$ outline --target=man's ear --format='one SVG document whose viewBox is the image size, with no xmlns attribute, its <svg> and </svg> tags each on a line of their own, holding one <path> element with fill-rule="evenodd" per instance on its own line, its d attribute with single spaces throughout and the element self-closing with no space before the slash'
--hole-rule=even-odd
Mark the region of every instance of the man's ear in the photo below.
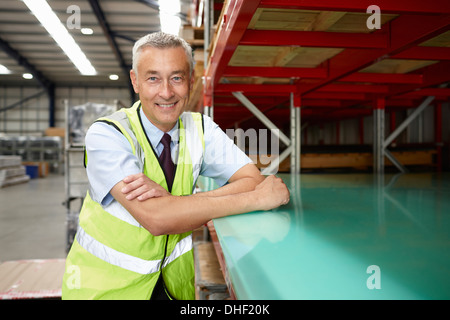
<svg viewBox="0 0 450 320">
<path fill-rule="evenodd" d="M 130 70 L 130 77 L 134 91 L 138 94 L 139 92 L 137 77 L 134 71 L 135 70 Z"/>
</svg>

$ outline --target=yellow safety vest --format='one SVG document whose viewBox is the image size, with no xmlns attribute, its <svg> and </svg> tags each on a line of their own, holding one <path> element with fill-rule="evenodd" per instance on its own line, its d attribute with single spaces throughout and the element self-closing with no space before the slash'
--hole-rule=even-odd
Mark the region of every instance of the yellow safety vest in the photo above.
<svg viewBox="0 0 450 320">
<path fill-rule="evenodd" d="M 161 273 L 170 296 L 176 299 L 195 299 L 193 249 L 191 231 L 181 234 L 154 236 L 144 228 L 115 200 L 105 207 L 92 200 L 88 191 L 80 213 L 78 231 L 66 261 L 66 270 L 63 278 L 62 291 L 62 299 L 149 299 Z M 199 174 L 204 152 L 204 143 L 202 114 L 186 112 L 179 117 L 179 153 L 174 181 L 171 192 L 174 195 L 192 195 Z M 122 109 L 110 116 L 99 119 L 116 127 L 129 141 L 134 154 L 138 157 L 142 171 L 152 180 L 167 189 L 165 177 L 156 155 L 144 131 L 139 111 L 140 105 L 139 101 L 130 108 Z"/>
</svg>

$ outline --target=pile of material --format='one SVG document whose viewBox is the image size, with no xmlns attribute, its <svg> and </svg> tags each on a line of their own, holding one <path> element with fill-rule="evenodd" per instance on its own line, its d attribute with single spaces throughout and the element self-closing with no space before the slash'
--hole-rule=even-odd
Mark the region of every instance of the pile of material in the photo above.
<svg viewBox="0 0 450 320">
<path fill-rule="evenodd" d="M 26 169 L 22 164 L 22 160 L 20 156 L 0 156 L 0 188 L 15 184 L 21 183 L 28 182 L 30 178 L 26 173 Z"/>
<path fill-rule="evenodd" d="M 27 260 L 7 261 L 0 264 L 0 300 L 19 299 L 61 299 L 61 282 L 65 268 L 65 259 L 36 259 L 34 260 Z"/>
</svg>

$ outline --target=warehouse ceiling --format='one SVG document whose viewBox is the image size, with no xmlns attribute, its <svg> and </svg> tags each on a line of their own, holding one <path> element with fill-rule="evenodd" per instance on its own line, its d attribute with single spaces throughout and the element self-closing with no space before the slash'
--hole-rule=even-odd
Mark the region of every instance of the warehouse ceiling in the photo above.
<svg viewBox="0 0 450 320">
<path fill-rule="evenodd" d="M 93 86 L 118 86 L 127 87 L 129 83 L 128 74 L 131 64 L 131 52 L 134 41 L 146 34 L 160 30 L 160 7 L 158 1 L 152 0 L 127 1 L 119 0 L 48 0 L 47 2 L 96 70 L 96 75 L 82 75 L 71 61 L 28 8 L 22 0 L 1 0 L 0 5 L 0 63 L 8 70 L 0 70 L 0 85 L 4 86 L 27 85 L 36 85 L 44 83 L 51 83 L 56 86 L 70 86 L 74 85 Z M 186 22 L 190 1 L 186 0 L 181 2 L 179 17 Z M 24 73 L 32 73 L 34 78 L 30 80 L 22 78 Z M 110 75 L 118 75 L 118 80 L 109 80 Z M 83 34 L 86 28 L 91 29 L 93 34 Z"/>
</svg>

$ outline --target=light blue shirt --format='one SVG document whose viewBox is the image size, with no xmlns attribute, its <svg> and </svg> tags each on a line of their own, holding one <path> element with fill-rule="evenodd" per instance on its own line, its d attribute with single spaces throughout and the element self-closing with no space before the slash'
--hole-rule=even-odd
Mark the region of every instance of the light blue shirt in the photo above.
<svg viewBox="0 0 450 320">
<path fill-rule="evenodd" d="M 112 126 L 102 122 L 96 122 L 89 129 L 85 138 L 85 142 L 88 161 L 87 174 L 91 188 L 91 196 L 93 200 L 104 205 L 108 204 L 114 199 L 110 193 L 112 187 L 129 175 L 140 173 L 138 160 L 132 153 L 131 145 L 122 133 Z M 226 184 L 233 174 L 245 165 L 252 162 L 250 158 L 234 144 L 232 140 L 208 117 L 204 115 L 204 128 L 205 150 L 203 162 L 201 166 L 200 174 L 214 179 L 219 186 Z M 140 114 L 145 132 L 158 156 L 162 153 L 163 146 L 160 141 L 164 133 L 150 122 L 144 114 L 141 107 Z M 178 144 L 179 138 L 177 134 L 178 123 L 168 132 L 172 139 L 171 146 L 172 159 L 176 159 L 178 152 Z"/>
</svg>

